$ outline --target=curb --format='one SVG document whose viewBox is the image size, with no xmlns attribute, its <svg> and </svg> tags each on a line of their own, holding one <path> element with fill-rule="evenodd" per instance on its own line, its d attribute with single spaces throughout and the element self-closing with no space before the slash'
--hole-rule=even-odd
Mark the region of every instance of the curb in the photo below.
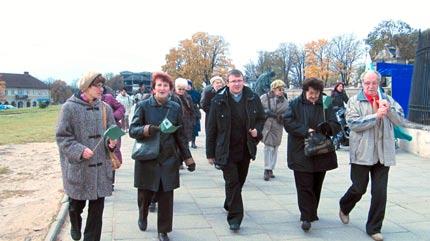
<svg viewBox="0 0 430 241">
<path fill-rule="evenodd" d="M 69 206 L 68 197 L 65 193 L 61 202 L 62 204 L 60 209 L 55 220 L 54 221 L 50 226 L 49 232 L 48 233 L 45 238 L 45 241 L 56 241 L 58 235 L 64 223 L 66 215 L 67 215 Z"/>
</svg>

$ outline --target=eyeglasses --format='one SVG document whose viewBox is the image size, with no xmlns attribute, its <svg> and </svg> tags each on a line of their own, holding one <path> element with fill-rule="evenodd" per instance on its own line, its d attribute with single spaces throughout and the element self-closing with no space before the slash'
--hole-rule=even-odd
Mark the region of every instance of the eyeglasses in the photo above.
<svg viewBox="0 0 430 241">
<path fill-rule="evenodd" d="M 103 88 L 104 87 L 104 83 L 102 82 L 98 82 L 100 83 L 90 85 L 98 88 Z"/>
</svg>

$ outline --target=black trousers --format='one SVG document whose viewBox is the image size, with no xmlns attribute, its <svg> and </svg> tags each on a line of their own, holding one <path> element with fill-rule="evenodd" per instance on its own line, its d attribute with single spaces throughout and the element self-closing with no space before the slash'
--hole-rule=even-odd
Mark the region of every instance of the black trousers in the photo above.
<svg viewBox="0 0 430 241">
<path fill-rule="evenodd" d="M 224 208 L 228 211 L 227 220 L 229 224 L 241 224 L 244 215 L 243 202 L 241 192 L 247 176 L 250 163 L 248 159 L 236 162 L 229 161 L 227 165 L 223 170 L 223 175 L 225 182 L 225 196 Z"/>
<path fill-rule="evenodd" d="M 138 198 L 139 216 L 139 220 L 146 219 L 148 215 L 149 205 L 153 200 L 154 196 L 158 203 L 157 216 L 157 229 L 159 233 L 167 233 L 172 231 L 173 213 L 173 190 L 165 192 L 162 190 L 162 186 L 160 183 L 160 191 L 156 192 L 144 189 L 138 189 Z"/>
<path fill-rule="evenodd" d="M 306 172 L 294 171 L 295 183 L 297 191 L 299 209 L 301 214 L 300 221 L 308 221 L 310 222 L 318 220 L 317 211 L 319 203 L 321 191 L 326 172 Z"/>
<path fill-rule="evenodd" d="M 84 235 L 84 241 L 99 241 L 101 237 L 103 215 L 104 205 L 104 197 L 93 200 L 89 200 L 89 204 L 88 213 Z M 86 204 L 86 200 L 76 200 L 69 197 L 69 215 L 71 224 L 71 228 L 75 230 L 81 231 L 82 223 L 82 219 L 81 215 Z"/>
<path fill-rule="evenodd" d="M 344 214 L 349 214 L 366 191 L 369 180 L 369 172 L 371 179 L 371 202 L 366 225 L 366 232 L 370 235 L 381 232 L 382 225 L 385 213 L 387 196 L 387 188 L 389 168 L 379 163 L 369 166 L 351 164 L 351 178 L 352 184 L 345 194 L 340 200 L 340 208 Z"/>
</svg>

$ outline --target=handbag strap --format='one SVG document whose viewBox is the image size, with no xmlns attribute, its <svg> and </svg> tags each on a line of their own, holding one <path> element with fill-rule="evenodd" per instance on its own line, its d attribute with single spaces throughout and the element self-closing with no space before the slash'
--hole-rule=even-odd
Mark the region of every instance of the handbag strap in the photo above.
<svg viewBox="0 0 430 241">
<path fill-rule="evenodd" d="M 269 111 L 272 111 L 271 106 L 271 102 L 270 104 L 271 100 L 271 98 L 269 94 L 270 93 L 266 93 L 267 98 L 268 102 L 268 105 Z"/>
<path fill-rule="evenodd" d="M 102 121 L 103 127 L 106 131 L 107 124 L 106 111 L 106 106 L 104 102 L 102 100 Z"/>
</svg>

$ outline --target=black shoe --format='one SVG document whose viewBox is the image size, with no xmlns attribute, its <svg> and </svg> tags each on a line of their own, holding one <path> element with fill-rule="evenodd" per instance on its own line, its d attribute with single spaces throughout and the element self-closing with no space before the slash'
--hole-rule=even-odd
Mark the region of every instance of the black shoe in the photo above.
<svg viewBox="0 0 430 241">
<path fill-rule="evenodd" d="M 142 231 L 146 231 L 147 227 L 147 220 L 145 219 L 141 219 L 143 220 L 138 220 L 138 225 L 140 230 Z"/>
<path fill-rule="evenodd" d="M 152 200 L 149 206 L 149 212 L 155 212 L 156 210 L 156 202 L 152 202 Z"/>
<path fill-rule="evenodd" d="M 72 239 L 76 241 L 76 240 L 80 240 L 81 238 L 81 233 L 80 231 L 75 229 L 71 229 L 70 233 L 72 238 Z"/>
<path fill-rule="evenodd" d="M 264 176 L 263 178 L 265 181 L 269 181 L 270 177 L 269 170 L 264 170 Z"/>
<path fill-rule="evenodd" d="M 273 170 L 269 170 L 270 179 L 271 178 L 275 178 L 275 175 L 273 174 Z"/>
<path fill-rule="evenodd" d="M 167 234 L 168 233 L 158 233 L 158 237 L 159 241 L 169 241 L 170 240 Z"/>
<path fill-rule="evenodd" d="M 307 232 L 309 231 L 311 227 L 311 223 L 308 221 L 302 221 L 302 226 L 301 224 L 302 231 L 303 229 L 306 233 Z"/>
<path fill-rule="evenodd" d="M 191 148 L 196 149 L 197 147 L 195 143 L 192 143 L 191 146 Z"/>
<path fill-rule="evenodd" d="M 240 225 L 235 223 L 229 225 L 230 230 L 234 231 L 238 231 L 240 229 Z"/>
</svg>

